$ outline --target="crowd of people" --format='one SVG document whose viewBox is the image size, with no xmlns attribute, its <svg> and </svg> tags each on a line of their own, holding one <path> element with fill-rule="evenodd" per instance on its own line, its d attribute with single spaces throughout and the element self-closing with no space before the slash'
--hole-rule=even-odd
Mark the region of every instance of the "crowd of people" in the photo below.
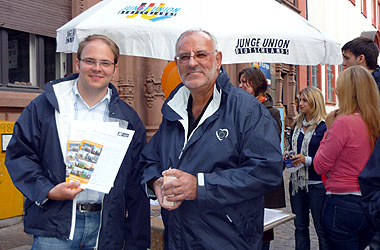
<svg viewBox="0 0 380 250">
<path fill-rule="evenodd" d="M 264 208 L 285 208 L 285 195 L 283 171 L 289 171 L 289 194 L 292 211 L 295 215 L 295 250 L 310 250 L 310 212 L 321 250 L 357 250 L 366 248 L 379 249 L 380 213 L 380 123 L 379 94 L 380 70 L 377 65 L 378 49 L 371 39 L 356 38 L 342 47 L 344 71 L 338 75 L 336 91 L 340 108 L 327 114 L 322 93 L 318 88 L 308 87 L 299 91 L 299 113 L 291 126 L 290 151 L 294 151 L 291 168 L 284 167 L 281 147 L 282 121 L 269 92 L 267 79 L 259 68 L 249 67 L 239 73 L 238 84 L 234 85 L 222 65 L 223 55 L 214 36 L 203 30 L 189 30 L 180 35 L 175 46 L 175 61 L 182 82 L 172 92 L 162 106 L 162 122 L 152 139 L 146 145 L 146 131 L 137 113 L 119 97 L 116 89 L 110 82 L 118 69 L 119 49 L 116 43 L 104 35 L 91 35 L 80 42 L 75 65 L 78 73 L 47 83 L 44 92 L 27 106 L 15 124 L 13 136 L 8 145 L 5 163 L 14 184 L 25 196 L 24 231 L 34 237 L 32 250 L 57 249 L 124 249 L 141 250 L 150 248 L 150 221 L 149 198 L 158 200 L 165 228 L 164 245 L 167 250 L 191 249 L 268 250 L 274 237 L 274 230 L 263 231 Z M 75 120 L 91 122 L 118 122 L 119 126 L 135 132 L 110 192 L 106 194 L 96 191 L 78 188 L 80 184 L 76 182 L 65 182 L 66 149 L 71 123 Z"/>
</svg>

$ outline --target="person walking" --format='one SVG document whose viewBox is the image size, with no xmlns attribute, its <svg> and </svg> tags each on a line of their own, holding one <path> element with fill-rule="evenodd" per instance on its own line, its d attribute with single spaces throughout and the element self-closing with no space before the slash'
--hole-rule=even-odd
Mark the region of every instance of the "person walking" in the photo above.
<svg viewBox="0 0 380 250">
<path fill-rule="evenodd" d="M 319 250 L 326 250 L 327 246 L 325 232 L 322 225 L 322 213 L 326 190 L 323 185 L 321 175 L 316 173 L 314 166 L 314 157 L 318 149 L 326 128 L 325 122 L 326 112 L 322 94 L 320 90 L 314 87 L 304 88 L 300 93 L 299 107 L 300 113 L 296 118 L 293 125 L 290 147 L 295 153 L 295 156 L 291 159 L 296 169 L 289 169 L 291 172 L 289 180 L 290 203 L 292 211 L 296 216 L 294 221 L 295 229 L 295 234 L 296 250 L 306 250 L 310 249 L 310 219 L 309 214 L 311 213 L 318 238 L 319 246 Z"/>
<path fill-rule="evenodd" d="M 327 194 L 323 215 L 323 223 L 326 233 L 327 242 L 329 249 L 340 250 L 361 250 L 366 248 L 373 236 L 367 216 L 361 202 L 361 191 L 358 181 L 358 177 L 366 164 L 372 152 L 379 134 L 380 126 L 379 93 L 377 85 L 372 76 L 364 67 L 355 65 L 348 68 L 340 74 L 337 80 L 337 95 L 339 102 L 339 109 L 331 112 L 326 119 L 327 130 L 322 141 L 319 149 L 314 159 L 314 163 L 317 173 L 326 175 L 327 179 L 325 183 Z"/>
</svg>

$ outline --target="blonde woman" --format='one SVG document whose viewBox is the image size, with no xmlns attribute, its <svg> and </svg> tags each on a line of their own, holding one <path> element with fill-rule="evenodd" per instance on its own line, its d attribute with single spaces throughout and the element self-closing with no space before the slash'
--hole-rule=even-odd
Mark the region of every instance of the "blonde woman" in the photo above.
<svg viewBox="0 0 380 250">
<path fill-rule="evenodd" d="M 318 236 L 319 245 L 319 249 L 326 250 L 327 246 L 324 230 L 322 224 L 322 215 L 323 205 L 326 194 L 320 175 L 315 172 L 313 159 L 317 151 L 326 129 L 325 121 L 326 113 L 323 96 L 320 90 L 314 87 L 304 88 L 300 93 L 299 107 L 300 113 L 293 123 L 293 127 L 291 141 L 291 150 L 295 151 L 296 155 L 291 159 L 297 170 L 290 175 L 290 183 L 289 188 L 292 211 L 296 216 L 294 221 L 295 231 L 296 250 L 310 250 L 309 220 L 310 221 L 309 215 L 310 211 L 313 218 L 314 226 Z"/>
<path fill-rule="evenodd" d="M 337 94 L 339 102 L 339 109 L 330 113 L 326 120 L 327 130 L 314 160 L 314 165 L 317 173 L 327 175 L 326 187 L 327 193 L 323 215 L 323 224 L 326 232 L 328 247 L 335 250 L 343 249 L 350 250 L 365 249 L 373 235 L 361 204 L 361 193 L 358 181 L 358 177 L 366 164 L 370 156 L 379 135 L 380 127 L 379 94 L 375 81 L 369 72 L 363 66 L 352 66 L 341 73 L 337 80 Z"/>
</svg>

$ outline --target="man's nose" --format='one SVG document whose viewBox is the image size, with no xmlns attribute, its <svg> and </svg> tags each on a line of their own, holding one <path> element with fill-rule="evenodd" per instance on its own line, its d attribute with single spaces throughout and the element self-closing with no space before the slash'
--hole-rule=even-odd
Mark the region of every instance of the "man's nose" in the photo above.
<svg viewBox="0 0 380 250">
<path fill-rule="evenodd" d="M 193 65 L 197 65 L 198 63 L 196 59 L 195 60 L 196 56 L 195 55 L 191 55 L 193 56 L 190 56 L 188 64 L 191 66 Z"/>
<path fill-rule="evenodd" d="M 342 66 L 346 67 L 347 63 L 348 62 L 344 59 L 343 58 Z"/>
<path fill-rule="evenodd" d="M 96 62 L 93 66 L 92 69 L 98 71 L 102 70 L 101 69 L 101 67 L 100 62 Z"/>
</svg>

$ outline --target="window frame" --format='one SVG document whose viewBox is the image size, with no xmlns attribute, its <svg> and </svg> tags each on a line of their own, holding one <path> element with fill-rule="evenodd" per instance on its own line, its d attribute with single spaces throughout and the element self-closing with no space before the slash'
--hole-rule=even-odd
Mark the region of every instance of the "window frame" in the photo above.
<svg viewBox="0 0 380 250">
<path fill-rule="evenodd" d="M 321 80 L 322 74 L 321 69 L 322 69 L 321 65 L 315 65 L 311 66 L 307 66 L 307 84 L 308 88 L 310 86 L 318 87 L 316 88 L 320 89 L 322 88 Z M 313 85 L 313 67 L 316 67 L 317 71 L 317 86 Z"/>
<path fill-rule="evenodd" d="M 363 15 L 363 16 L 367 17 L 367 0 L 361 0 L 361 12 Z"/>
<path fill-rule="evenodd" d="M 376 2 L 378 2 L 378 0 L 372 0 L 372 24 L 376 29 L 377 21 L 377 6 Z"/>
<path fill-rule="evenodd" d="M 21 32 L 21 31 L 9 29 L 1 28 L 0 29 L 0 91 L 5 91 L 38 92 L 42 92 L 46 82 L 45 75 L 45 46 L 44 42 L 49 37 L 27 33 L 25 34 L 29 34 L 29 81 L 33 83 L 33 86 L 19 85 L 14 84 L 9 82 L 9 67 L 8 32 L 12 30 L 13 31 Z M 68 61 L 72 61 L 72 54 L 66 54 L 66 57 L 62 56 L 61 53 L 55 52 L 55 67 L 56 69 L 55 74 L 56 78 L 59 78 L 67 72 L 62 72 L 61 64 L 68 65 L 73 65 Z M 72 70 L 70 69 L 64 68 L 67 70 Z"/>
<path fill-rule="evenodd" d="M 336 105 L 336 79 L 335 81 L 336 70 L 335 65 L 325 65 L 325 103 L 328 105 Z M 328 67 L 331 66 L 331 76 L 332 74 L 331 81 L 331 88 L 329 88 L 329 72 Z M 329 93 L 329 89 L 332 89 L 331 94 L 331 101 L 330 98 Z"/>
</svg>

